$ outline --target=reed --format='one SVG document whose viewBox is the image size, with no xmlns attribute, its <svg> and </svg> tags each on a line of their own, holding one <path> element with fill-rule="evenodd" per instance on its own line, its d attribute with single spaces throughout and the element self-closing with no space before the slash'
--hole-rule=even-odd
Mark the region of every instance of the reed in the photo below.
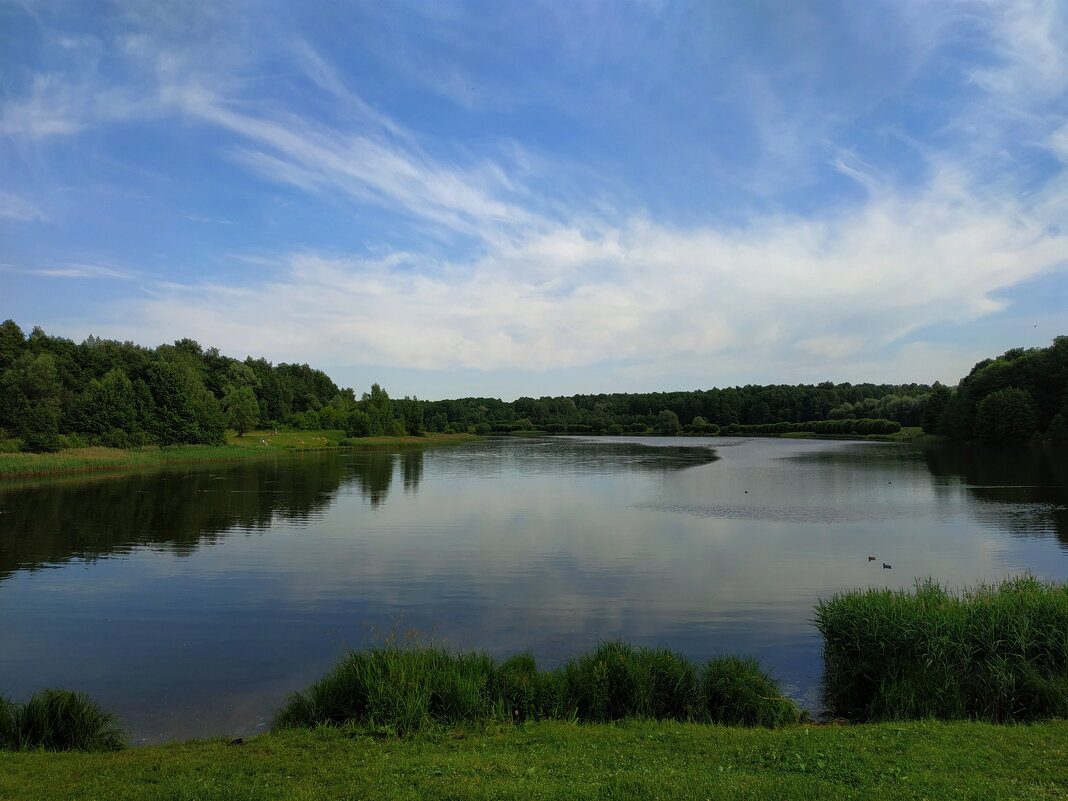
<svg viewBox="0 0 1068 801">
<path fill-rule="evenodd" d="M 757 661 L 751 658 L 722 657 L 709 660 L 705 665 L 701 675 L 702 691 L 710 721 L 723 724 L 774 728 L 801 721 L 803 715 L 793 702 L 781 694 L 775 682 L 762 671 Z"/>
<path fill-rule="evenodd" d="M 0 697 L 0 747 L 6 750 L 22 751 L 40 749 L 52 751 L 110 751 L 125 747 L 125 734 L 117 724 L 117 717 L 89 698 L 86 694 L 62 689 L 44 689 L 32 695 L 26 703 L 19 704 Z"/>
<path fill-rule="evenodd" d="M 782 696 L 754 660 L 734 659 L 711 660 L 702 670 L 681 655 L 668 650 L 636 648 L 619 641 L 606 642 L 551 671 L 540 671 L 530 654 L 517 655 L 498 665 L 482 653 L 455 653 L 423 643 L 399 644 L 393 639 L 386 646 L 349 654 L 331 673 L 301 693 L 294 693 L 274 717 L 274 729 L 350 724 L 400 734 L 444 724 L 527 721 L 557 719 L 596 722 L 643 719 L 733 723 L 752 726 L 778 726 L 801 717 L 793 703 Z"/>
<path fill-rule="evenodd" d="M 494 677 L 494 664 L 486 655 L 478 653 L 455 654 L 438 647 L 388 647 L 350 653 L 335 670 L 302 693 L 293 694 L 274 718 L 274 729 L 353 722 L 402 734 L 418 730 L 430 724 L 449 724 L 490 718 L 491 701 L 489 689 Z"/>
<path fill-rule="evenodd" d="M 913 592 L 876 589 L 839 594 L 817 604 L 815 622 L 824 639 L 824 687 L 828 706 L 836 715 L 870 721 L 932 717 L 946 720 L 967 719 L 1006 722 L 1068 717 L 1068 586 L 1046 583 L 1029 576 L 951 593 L 932 581 L 918 582 Z"/>
<path fill-rule="evenodd" d="M 600 643 L 592 653 L 582 655 L 566 663 L 559 671 L 560 704 L 563 709 L 571 710 L 578 719 L 589 722 L 600 722 L 630 718 L 693 720 L 701 717 L 702 705 L 696 667 L 684 657 L 670 651 L 645 648 L 636 649 L 623 641 Z"/>
<path fill-rule="evenodd" d="M 529 654 L 521 654 L 510 658 L 497 667 L 494 687 L 496 700 L 495 718 L 520 723 L 534 720 L 551 719 L 560 716 L 559 701 L 560 696 L 555 675 L 539 671 L 533 656 Z"/>
</svg>

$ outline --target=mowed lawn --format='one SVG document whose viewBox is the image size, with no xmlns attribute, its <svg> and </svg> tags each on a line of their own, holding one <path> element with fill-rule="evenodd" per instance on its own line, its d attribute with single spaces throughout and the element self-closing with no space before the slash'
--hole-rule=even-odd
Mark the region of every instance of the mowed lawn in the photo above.
<svg viewBox="0 0 1068 801">
<path fill-rule="evenodd" d="M 558 721 L 472 731 L 448 730 L 403 739 L 342 729 L 295 730 L 252 738 L 233 746 L 225 740 L 192 741 L 104 754 L 0 753 L 0 798 L 25 801 L 127 799 L 260 801 L 271 799 L 759 799 L 1026 799 L 1030 801 L 1068 798 L 1068 724 L 1061 722 L 1013 726 L 972 723 L 913 722 L 847 726 L 802 725 L 779 730 L 750 729 L 671 723 L 626 722 L 614 725 L 576 725 Z"/>
</svg>

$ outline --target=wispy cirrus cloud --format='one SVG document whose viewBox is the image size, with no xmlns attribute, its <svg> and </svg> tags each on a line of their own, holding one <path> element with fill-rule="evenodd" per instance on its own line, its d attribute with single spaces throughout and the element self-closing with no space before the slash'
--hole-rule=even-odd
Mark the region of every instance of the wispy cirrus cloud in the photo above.
<svg viewBox="0 0 1068 801">
<path fill-rule="evenodd" d="M 4 218 L 23 222 L 40 221 L 48 220 L 46 216 L 37 205 L 32 202 L 12 193 L 0 190 L 0 218 Z"/>
<path fill-rule="evenodd" d="M 998 291 L 1048 270 L 1068 254 L 1068 235 L 1050 235 L 1040 222 L 1021 219 L 1016 208 L 986 204 L 949 179 L 911 198 L 885 197 L 831 221 L 816 223 L 795 216 L 766 220 L 735 230 L 676 230 L 640 218 L 587 231 L 561 226 L 500 245 L 475 261 L 428 264 L 420 254 L 397 253 L 379 261 L 299 252 L 280 259 L 275 279 L 239 293 L 221 293 L 218 284 L 176 286 L 133 306 L 136 330 L 151 330 L 161 342 L 185 333 L 236 351 L 262 319 L 272 319 L 270 330 L 257 329 L 257 341 L 280 358 L 295 358 L 312 348 L 333 365 L 495 369 L 517 364 L 536 370 L 585 367 L 608 361 L 625 371 L 741 368 L 758 353 L 766 369 L 793 370 L 793 361 L 823 365 L 850 364 L 890 346 L 907 344 L 909 334 L 945 320 L 970 321 L 1001 308 Z M 120 326 L 112 333 L 125 338 L 132 329 Z"/>
<path fill-rule="evenodd" d="M 189 164 L 226 174 L 227 205 L 184 200 L 168 218 L 239 225 L 201 226 L 191 241 L 163 238 L 150 257 L 173 265 L 167 280 L 143 285 L 143 296 L 120 298 L 105 334 L 154 342 L 190 336 L 237 353 L 256 346 L 273 357 L 354 367 L 613 370 L 626 377 L 748 375 L 760 364 L 766 378 L 805 369 L 850 378 L 846 371 L 923 359 L 942 365 L 966 352 L 922 340 L 932 326 L 965 324 L 1005 311 L 1009 289 L 1064 269 L 1068 210 L 1065 11 L 1056 1 L 886 4 L 821 13 L 800 5 L 771 22 L 750 8 L 725 11 L 700 4 L 641 8 L 592 3 L 543 14 L 514 6 L 488 17 L 461 5 L 405 12 L 374 7 L 361 19 L 383 44 L 329 49 L 330 36 L 255 20 L 232 37 L 221 5 L 158 11 L 131 3 L 110 32 L 127 79 L 115 81 L 91 40 L 71 43 L 92 70 L 41 69 L 0 107 L 0 134 L 55 146 L 95 128 L 164 120 L 198 143 L 184 155 Z M 241 211 L 282 187 L 271 225 L 290 226 L 267 245 L 230 242 L 264 222 Z M 120 278 L 71 261 L 39 276 Z M 543 69 L 509 72 L 514 55 L 544 59 L 547 52 L 560 58 Z M 185 190 L 184 176 L 163 174 L 156 183 L 161 195 Z M 233 253 L 259 258 L 260 271 L 238 271 Z M 298 227 L 287 218 L 318 219 L 326 210 L 330 223 Z M 435 63 L 446 66 L 417 81 L 409 73 Z M 331 236 L 370 217 L 356 237 Z M 509 114 L 512 126 L 483 133 Z M 148 239 L 167 226 L 141 228 Z"/>
<path fill-rule="evenodd" d="M 139 277 L 137 272 L 94 264 L 82 263 L 68 263 L 55 266 L 40 268 L 28 268 L 11 265 L 4 265 L 0 266 L 3 271 L 54 278 L 106 279 L 132 280 Z"/>
</svg>

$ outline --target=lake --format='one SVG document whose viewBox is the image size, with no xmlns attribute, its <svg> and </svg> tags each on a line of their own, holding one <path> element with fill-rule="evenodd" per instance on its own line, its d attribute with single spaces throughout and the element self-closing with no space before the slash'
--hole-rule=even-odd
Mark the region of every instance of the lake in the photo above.
<svg viewBox="0 0 1068 801">
<path fill-rule="evenodd" d="M 244 735 L 263 730 L 285 697 L 327 673 L 343 652 L 413 630 L 455 647 L 479 649 L 499 658 L 528 650 L 549 668 L 607 638 L 675 649 L 697 660 L 724 653 L 755 655 L 801 705 L 819 713 L 820 641 L 810 620 L 816 600 L 840 590 L 872 586 L 908 587 L 925 576 L 956 587 L 1029 571 L 1041 578 L 1068 580 L 1068 458 L 1052 451 L 1009 453 L 891 443 L 721 438 L 501 438 L 458 446 L 400 452 L 310 452 L 266 461 L 186 466 L 157 471 L 0 483 L 0 692 L 18 701 L 44 685 L 83 690 L 120 714 L 136 744 L 207 735 Z"/>
</svg>

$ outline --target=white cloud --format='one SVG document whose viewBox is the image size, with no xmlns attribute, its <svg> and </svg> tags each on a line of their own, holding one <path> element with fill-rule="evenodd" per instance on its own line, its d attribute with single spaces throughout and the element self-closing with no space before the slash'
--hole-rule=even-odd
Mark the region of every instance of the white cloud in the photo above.
<svg viewBox="0 0 1068 801">
<path fill-rule="evenodd" d="M 291 184 L 307 191 L 336 190 L 359 202 L 381 205 L 469 234 L 481 234 L 486 224 L 531 224 L 536 220 L 528 211 L 499 197 L 510 189 L 507 173 L 489 162 L 461 168 L 439 162 L 410 144 L 338 129 L 290 115 L 276 117 L 256 116 L 235 111 L 211 92 L 194 84 L 166 86 L 163 97 L 186 114 L 227 130 L 251 142 L 253 146 L 234 150 L 235 159 L 272 180 Z"/>
<path fill-rule="evenodd" d="M 116 269 L 99 265 L 80 263 L 71 263 L 62 266 L 23 271 L 42 276 L 70 278 L 117 279 L 127 280 L 135 278 L 136 274 L 129 271 Z"/>
<path fill-rule="evenodd" d="M 33 203 L 12 193 L 0 190 L 0 217 L 24 222 L 43 221 L 47 219 L 43 212 Z"/>
<path fill-rule="evenodd" d="M 279 259 L 279 277 L 256 286 L 187 285 L 162 288 L 154 297 L 123 307 L 131 322 L 108 330 L 108 335 L 165 341 L 188 335 L 236 353 L 255 347 L 279 359 L 309 359 L 341 365 L 388 365 L 416 368 L 579 368 L 609 362 L 634 370 L 707 372 L 711 365 L 766 359 L 786 367 L 794 359 L 827 365 L 856 363 L 867 355 L 902 343 L 925 326 L 974 320 L 1002 308 L 997 292 L 1045 272 L 1064 260 L 1068 240 L 1016 205 L 990 205 L 947 177 L 916 196 L 880 195 L 855 210 L 819 223 L 792 217 L 759 220 L 736 230 L 676 230 L 639 218 L 584 231 L 564 226 L 509 239 L 471 261 L 434 263 L 417 254 L 404 253 L 377 260 L 298 253 Z"/>
<path fill-rule="evenodd" d="M 974 70 L 971 74 L 973 80 L 991 93 L 1017 104 L 1060 95 L 1068 88 L 1068 53 L 1064 47 L 1068 33 L 1068 16 L 1061 0 L 997 0 L 980 4 L 985 13 L 980 18 L 989 28 L 994 38 L 996 52 L 1003 61 L 996 66 Z"/>
</svg>

